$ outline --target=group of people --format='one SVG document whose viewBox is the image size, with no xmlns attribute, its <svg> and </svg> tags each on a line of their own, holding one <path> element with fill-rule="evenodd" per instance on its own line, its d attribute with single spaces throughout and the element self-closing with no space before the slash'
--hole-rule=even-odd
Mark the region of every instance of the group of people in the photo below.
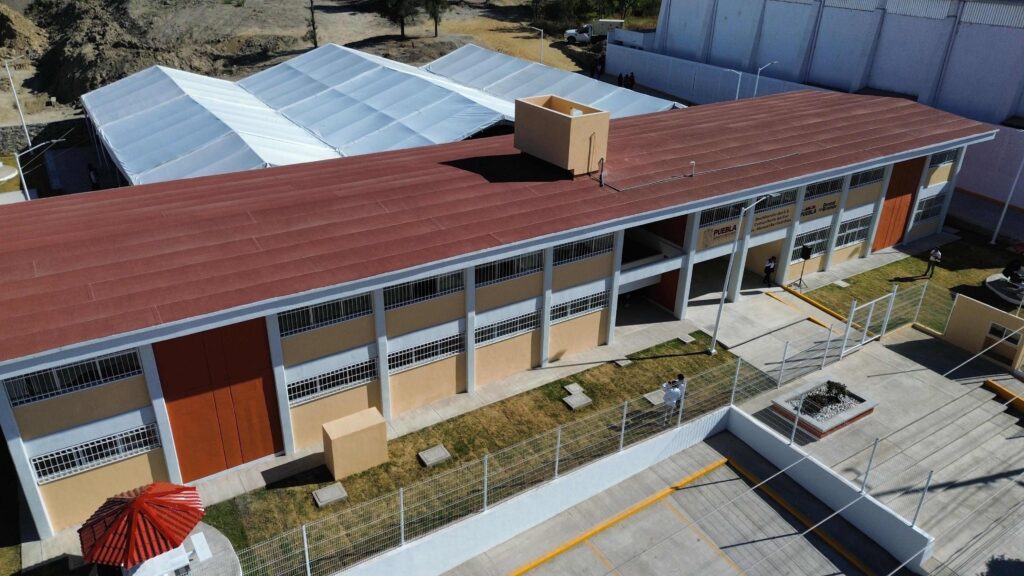
<svg viewBox="0 0 1024 576">
<path fill-rule="evenodd" d="M 663 394 L 663 402 L 665 409 L 663 420 L 663 424 L 668 425 L 671 417 L 675 410 L 681 409 L 683 397 L 685 393 L 686 382 L 684 374 L 680 373 L 673 379 L 662 384 Z"/>
<path fill-rule="evenodd" d="M 619 87 L 624 87 L 630 89 L 634 87 L 636 83 L 635 78 L 635 74 L 631 72 L 625 75 L 620 73 L 617 78 L 617 83 Z"/>
</svg>

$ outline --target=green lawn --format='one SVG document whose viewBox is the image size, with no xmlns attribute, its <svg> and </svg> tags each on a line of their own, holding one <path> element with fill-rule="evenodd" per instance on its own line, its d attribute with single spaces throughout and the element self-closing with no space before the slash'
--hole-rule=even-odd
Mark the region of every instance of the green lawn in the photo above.
<svg viewBox="0 0 1024 576">
<path fill-rule="evenodd" d="M 986 277 L 1001 270 L 1016 255 L 999 246 L 991 246 L 982 238 L 964 233 L 964 238 L 941 247 L 943 258 L 929 282 L 928 293 L 918 321 L 931 328 L 942 331 L 952 303 L 949 291 L 957 292 L 1013 313 L 1016 309 L 991 293 L 982 283 Z M 860 302 L 865 302 L 888 293 L 894 283 L 899 285 L 901 291 L 921 284 L 927 280 L 921 276 L 927 265 L 928 250 L 915 255 L 846 279 L 850 286 L 844 289 L 833 284 L 811 291 L 807 295 L 844 315 L 848 313 L 851 301 L 854 297 Z"/>
<path fill-rule="evenodd" d="M 313 505 L 311 491 L 330 482 L 326 468 L 320 467 L 264 489 L 254 491 L 208 508 L 205 521 L 222 531 L 239 550 L 305 523 L 394 491 L 399 488 L 481 458 L 487 454 L 531 438 L 574 420 L 587 417 L 653 390 L 662 382 L 681 372 L 691 375 L 734 361 L 734 356 L 724 350 L 716 356 L 705 355 L 710 338 L 702 333 L 693 333 L 696 341 L 687 345 L 677 340 L 664 343 L 630 356 L 633 363 L 625 367 L 607 363 L 563 380 L 556 381 L 411 434 L 389 441 L 389 463 L 345 479 L 343 483 L 349 495 L 348 501 L 319 511 Z M 581 383 L 594 403 L 580 412 L 570 412 L 561 401 L 565 394 L 561 387 L 570 381 Z M 439 443 L 445 445 L 454 457 L 451 462 L 428 470 L 417 461 L 418 452 Z M 711 391 L 701 389 L 702 396 Z"/>
<path fill-rule="evenodd" d="M 11 576 L 19 573 L 21 568 L 20 545 L 6 546 L 0 548 L 0 576 Z"/>
<path fill-rule="evenodd" d="M 5 447 L 0 449 L 0 485 L 5 487 L 4 493 L 0 497 L 0 509 L 4 510 L 0 527 L 0 576 L 8 576 L 19 573 L 21 568 L 20 543 L 19 501 L 20 493 L 16 471 Z"/>
</svg>

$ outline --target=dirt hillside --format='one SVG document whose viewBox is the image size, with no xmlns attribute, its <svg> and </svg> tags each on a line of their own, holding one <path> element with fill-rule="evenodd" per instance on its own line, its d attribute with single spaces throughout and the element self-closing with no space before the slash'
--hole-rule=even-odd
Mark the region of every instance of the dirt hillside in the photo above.
<svg viewBox="0 0 1024 576">
<path fill-rule="evenodd" d="M 48 42 L 46 33 L 18 11 L 4 4 L 0 4 L 0 57 L 9 58 L 20 55 L 26 55 L 32 58 L 39 56 L 46 50 Z"/>
</svg>

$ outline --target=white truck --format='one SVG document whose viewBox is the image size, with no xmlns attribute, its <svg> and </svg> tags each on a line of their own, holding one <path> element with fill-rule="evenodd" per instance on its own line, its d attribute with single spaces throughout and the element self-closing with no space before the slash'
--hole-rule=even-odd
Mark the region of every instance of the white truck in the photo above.
<svg viewBox="0 0 1024 576">
<path fill-rule="evenodd" d="M 586 44 L 600 38 L 606 37 L 612 29 L 621 29 L 624 25 L 624 20 L 618 19 L 601 19 L 596 21 L 587 23 L 574 29 L 565 30 L 564 40 L 569 44 Z"/>
</svg>

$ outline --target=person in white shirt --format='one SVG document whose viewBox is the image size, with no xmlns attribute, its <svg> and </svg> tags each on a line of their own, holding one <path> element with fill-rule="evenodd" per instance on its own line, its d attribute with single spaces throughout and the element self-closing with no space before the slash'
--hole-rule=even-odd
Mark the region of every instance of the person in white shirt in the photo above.
<svg viewBox="0 0 1024 576">
<path fill-rule="evenodd" d="M 941 262 L 942 254 L 939 247 L 935 247 L 930 253 L 926 270 L 924 275 L 930 278 L 933 276 L 936 265 Z"/>
<path fill-rule="evenodd" d="M 663 424 L 668 426 L 669 420 L 673 413 L 680 405 L 682 398 L 682 391 L 681 387 L 683 379 L 681 373 L 678 378 L 664 383 L 663 382 L 662 387 L 664 392 L 663 397 L 664 414 L 663 419 Z"/>
</svg>

